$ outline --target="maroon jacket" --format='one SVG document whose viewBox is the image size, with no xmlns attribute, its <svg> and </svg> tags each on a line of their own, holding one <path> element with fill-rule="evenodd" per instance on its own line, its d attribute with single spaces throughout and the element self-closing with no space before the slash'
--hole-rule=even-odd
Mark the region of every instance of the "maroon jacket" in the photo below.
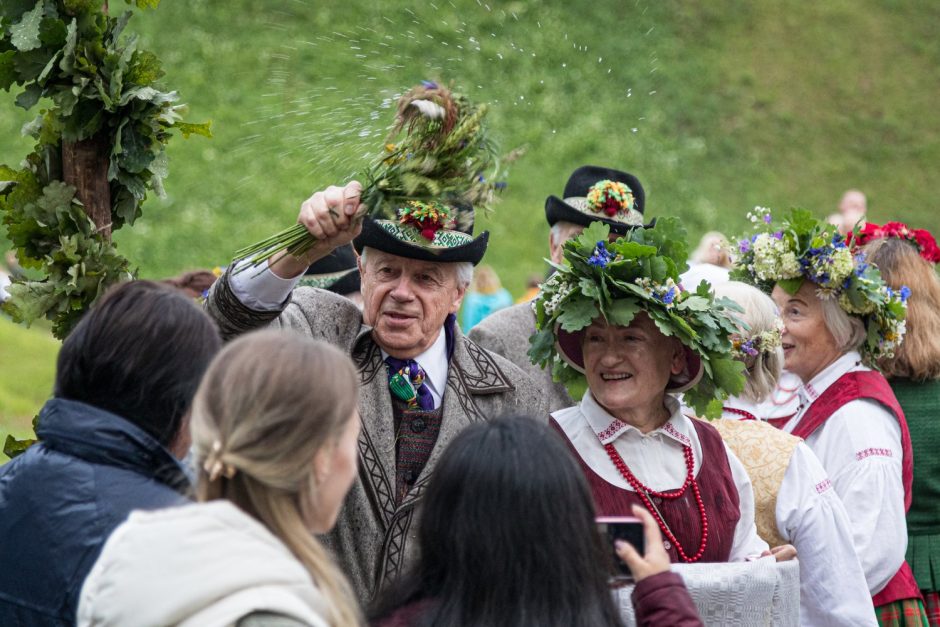
<svg viewBox="0 0 940 627">
<path fill-rule="evenodd" d="M 692 599 L 681 577 L 676 573 L 667 571 L 650 576 L 637 583 L 632 594 L 637 627 L 670 625 L 676 627 L 699 627 L 703 625 Z"/>
<path fill-rule="evenodd" d="M 679 575 L 672 572 L 663 572 L 646 578 L 636 584 L 632 595 L 637 627 L 648 627 L 668 625 L 675 627 L 699 627 L 703 625 L 690 595 Z M 426 598 L 400 608 L 388 616 L 374 623 L 374 627 L 410 627 L 416 623 L 430 605 Z"/>
</svg>

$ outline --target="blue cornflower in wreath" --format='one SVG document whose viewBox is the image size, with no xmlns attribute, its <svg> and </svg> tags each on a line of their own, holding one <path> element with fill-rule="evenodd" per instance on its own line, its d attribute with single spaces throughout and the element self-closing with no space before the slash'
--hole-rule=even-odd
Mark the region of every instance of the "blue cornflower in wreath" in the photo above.
<svg viewBox="0 0 940 627">
<path fill-rule="evenodd" d="M 606 242 L 602 240 L 597 242 L 597 243 L 592 254 L 588 259 L 588 263 L 594 266 L 604 268 L 613 258 L 612 253 L 606 249 Z"/>
</svg>

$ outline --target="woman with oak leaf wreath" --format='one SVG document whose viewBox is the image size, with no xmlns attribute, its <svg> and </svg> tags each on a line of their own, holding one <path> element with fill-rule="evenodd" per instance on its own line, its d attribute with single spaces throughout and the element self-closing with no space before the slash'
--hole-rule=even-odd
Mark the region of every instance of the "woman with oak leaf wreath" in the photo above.
<svg viewBox="0 0 940 627">
<path fill-rule="evenodd" d="M 694 294 L 683 290 L 678 283 L 687 255 L 684 231 L 675 218 L 664 217 L 651 228 L 640 225 L 613 242 L 608 242 L 609 226 L 595 222 L 578 237 L 564 244 L 564 265 L 558 265 L 534 304 L 538 331 L 532 338 L 532 361 L 553 367 L 555 379 L 565 383 L 574 398 L 583 397 L 578 405 L 552 413 L 550 424 L 566 439 L 587 478 L 600 516 L 630 515 L 632 506 L 639 505 L 651 513 L 664 536 L 664 546 L 673 562 L 735 562 L 771 553 L 755 529 L 753 490 L 746 471 L 711 424 L 685 415 L 675 394 L 684 393 L 686 402 L 703 414 L 710 401 L 739 392 L 744 384 L 740 365 L 730 355 L 730 339 L 736 327 L 722 300 L 715 301 L 705 282 Z M 603 180 L 595 186 L 602 193 L 588 195 L 585 201 L 606 206 L 612 201 Z M 796 554 L 792 546 L 785 545 L 774 550 L 779 560 Z"/>
</svg>

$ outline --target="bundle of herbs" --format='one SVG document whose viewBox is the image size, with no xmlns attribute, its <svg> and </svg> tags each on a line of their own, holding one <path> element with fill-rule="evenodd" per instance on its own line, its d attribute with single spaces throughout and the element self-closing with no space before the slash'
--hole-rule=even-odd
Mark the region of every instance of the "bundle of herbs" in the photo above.
<svg viewBox="0 0 940 627">
<path fill-rule="evenodd" d="M 362 208 L 355 218 L 360 220 L 367 215 L 377 219 L 396 219 L 398 209 L 410 201 L 439 201 L 449 204 L 468 204 L 478 209 L 488 210 L 494 202 L 496 191 L 504 187 L 505 166 L 521 153 L 516 150 L 500 160 L 495 144 L 488 138 L 485 119 L 488 109 L 486 104 L 477 104 L 437 83 L 426 80 L 399 98 L 395 123 L 381 153 L 363 174 L 365 182 L 361 197 Z M 236 252 L 235 260 L 249 260 L 240 270 L 260 265 L 276 252 L 285 249 L 294 256 L 302 256 L 315 244 L 316 238 L 300 223 Z"/>
</svg>

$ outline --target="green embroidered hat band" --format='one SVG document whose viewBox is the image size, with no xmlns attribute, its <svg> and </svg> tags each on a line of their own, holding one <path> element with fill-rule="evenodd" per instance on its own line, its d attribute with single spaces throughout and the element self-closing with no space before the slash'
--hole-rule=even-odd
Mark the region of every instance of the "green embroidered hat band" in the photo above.
<svg viewBox="0 0 940 627">
<path fill-rule="evenodd" d="M 356 249 L 360 253 L 366 247 L 372 247 L 395 255 L 424 260 L 448 262 L 468 261 L 476 265 L 485 253 L 488 237 L 487 231 L 475 238 L 458 227 L 461 223 L 469 223 L 468 230 L 472 229 L 473 210 L 436 201 L 422 201 L 412 200 L 396 210 L 397 220 L 365 218 L 361 235 L 354 242 Z"/>
</svg>

